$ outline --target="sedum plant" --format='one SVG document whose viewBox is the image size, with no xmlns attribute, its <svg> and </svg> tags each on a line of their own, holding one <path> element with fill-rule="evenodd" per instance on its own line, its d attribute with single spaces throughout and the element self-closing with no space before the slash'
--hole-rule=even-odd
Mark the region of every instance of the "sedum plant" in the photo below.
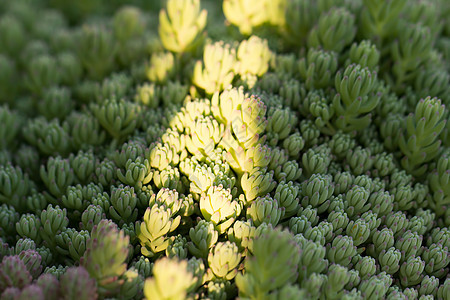
<svg viewBox="0 0 450 300">
<path fill-rule="evenodd" d="M 194 84 L 203 89 L 204 89 L 207 94 L 211 94 L 217 91 L 221 91 L 230 85 L 235 75 L 233 67 L 236 60 L 236 56 L 235 49 L 233 49 L 227 44 L 223 44 L 223 42 L 218 42 L 211 45 L 206 45 L 203 55 L 203 67 L 200 61 L 195 65 L 193 79 Z"/>
<path fill-rule="evenodd" d="M 167 9 L 161 9 L 159 16 L 159 26 L 158 31 L 163 46 L 168 50 L 175 53 L 183 53 L 195 49 L 201 41 L 202 33 L 207 21 L 207 10 L 200 10 L 200 0 L 179 1 L 175 0 L 171 0 L 167 2 Z"/>
<path fill-rule="evenodd" d="M 194 275 L 189 271 L 187 261 L 179 261 L 175 259 L 164 258 L 155 263 L 152 271 L 153 273 L 153 278 L 145 280 L 144 290 L 144 294 L 147 299 L 185 299 L 190 288 L 193 284 L 194 279 Z"/>
<path fill-rule="evenodd" d="M 223 3 L 223 11 L 228 21 L 234 25 L 238 27 L 240 32 L 245 35 L 250 35 L 254 27 L 257 27 L 263 24 L 267 21 L 267 12 L 264 11 L 264 5 L 266 1 L 254 1 L 232 0 L 224 0 Z"/>
<path fill-rule="evenodd" d="M 235 0 L 104 1 L 0 1 L 0 235 L 0 299 L 426 299 L 447 299 L 449 292 L 450 245 L 449 174 L 449 41 L 448 0 L 377 1 Z"/>
<path fill-rule="evenodd" d="M 416 176 L 421 176 L 426 172 L 427 166 L 423 164 L 435 158 L 439 154 L 441 141 L 436 139 L 444 127 L 446 122 L 443 118 L 445 111 L 445 106 L 442 105 L 440 100 L 435 98 L 427 98 L 419 101 L 416 107 L 415 113 L 408 116 L 406 120 L 406 133 L 400 136 L 399 145 L 401 150 L 405 156 L 402 160 L 402 166 L 409 172 Z"/>
</svg>

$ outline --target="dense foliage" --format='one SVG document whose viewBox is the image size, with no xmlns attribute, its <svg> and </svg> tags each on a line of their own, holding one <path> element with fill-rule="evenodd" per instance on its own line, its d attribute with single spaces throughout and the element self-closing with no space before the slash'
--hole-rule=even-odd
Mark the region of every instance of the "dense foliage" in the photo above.
<svg viewBox="0 0 450 300">
<path fill-rule="evenodd" d="M 450 121 L 450 2 L 446 0 L 224 0 L 112 1 L 92 0 L 0 0 L 0 299 L 241 299 L 450 299 Z"/>
</svg>

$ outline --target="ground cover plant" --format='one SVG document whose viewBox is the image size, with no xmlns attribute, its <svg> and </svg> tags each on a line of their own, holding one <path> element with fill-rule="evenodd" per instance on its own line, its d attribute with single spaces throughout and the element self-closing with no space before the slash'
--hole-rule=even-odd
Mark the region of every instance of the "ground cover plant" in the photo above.
<svg viewBox="0 0 450 300">
<path fill-rule="evenodd" d="M 223 0 L 124 1 L 120 0 L 0 0 L 0 299 L 390 299 L 450 299 L 449 255 L 450 239 L 450 114 L 450 2 L 443 0 Z"/>
</svg>

